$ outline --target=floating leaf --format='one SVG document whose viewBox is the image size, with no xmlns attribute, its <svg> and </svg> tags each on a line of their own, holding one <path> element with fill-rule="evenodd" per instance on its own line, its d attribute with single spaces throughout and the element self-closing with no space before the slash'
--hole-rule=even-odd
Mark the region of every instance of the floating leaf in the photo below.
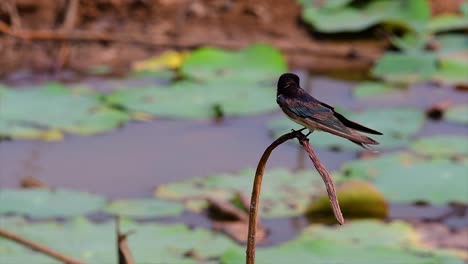
<svg viewBox="0 0 468 264">
<path fill-rule="evenodd" d="M 386 52 L 383 56 L 378 59 L 371 73 L 376 77 L 381 78 L 387 81 L 402 83 L 408 83 L 422 80 L 426 80 L 433 76 L 437 70 L 436 63 L 437 62 L 435 54 L 428 53 L 418 54 L 404 54 L 392 52 Z"/>
<path fill-rule="evenodd" d="M 262 200 L 260 207 L 262 216 L 267 217 L 281 217 L 294 216 L 303 213 L 310 199 L 321 195 L 324 190 L 324 185 L 319 175 L 314 171 L 308 171 L 293 173 L 284 169 L 267 170 L 264 177 L 273 179 L 268 181 L 264 181 L 262 188 Z M 162 198 L 181 201 L 204 201 L 208 198 L 227 201 L 233 199 L 239 192 L 244 193 L 251 190 L 252 178 L 255 174 L 252 169 L 247 169 L 235 174 L 231 174 L 215 175 L 204 178 L 197 178 L 164 185 L 158 187 L 155 192 L 156 196 Z M 203 202 L 203 206 L 206 207 L 207 203 Z"/>
<path fill-rule="evenodd" d="M 430 32 L 440 32 L 447 31 L 462 30 L 468 28 L 468 16 L 463 16 L 455 14 L 442 14 L 431 19 L 428 24 L 426 29 Z"/>
<path fill-rule="evenodd" d="M 129 237 L 127 241 L 136 263 L 178 263 L 195 264 L 219 256 L 229 248 L 239 248 L 232 241 L 225 237 L 200 228 L 192 230 L 186 226 L 180 225 L 146 224 L 122 221 L 122 229 L 134 231 Z M 99 264 L 104 263 L 117 263 L 117 249 L 115 245 L 116 237 L 114 224 L 110 222 L 95 224 L 83 219 L 75 219 L 74 221 L 62 224 L 52 222 L 46 223 L 31 223 L 15 221 L 2 221 L 2 227 L 8 230 L 38 242 L 65 254 L 82 260 L 87 263 Z M 26 248 L 14 242 L 0 238 L 0 253 L 2 261 L 6 263 L 29 263 L 46 264 L 58 262 L 41 254 Z"/>
<path fill-rule="evenodd" d="M 375 158 L 354 160 L 343 164 L 341 170 L 345 178 L 350 179 L 360 179 L 373 180 L 385 170 L 389 170 L 396 167 L 404 167 L 410 166 L 421 161 L 421 158 L 416 157 L 407 153 L 401 152 L 403 153 L 396 153 L 381 155 Z"/>
<path fill-rule="evenodd" d="M 422 163 L 418 163 L 411 166 L 403 167 L 395 167 L 384 171 L 376 177 L 375 184 L 388 200 L 398 202 L 413 202 L 424 201 L 433 204 L 444 204 L 450 202 L 455 202 L 468 203 L 468 179 L 466 176 L 466 166 L 459 164 L 446 161 L 430 161 Z"/>
<path fill-rule="evenodd" d="M 402 222 L 395 222 L 388 224 L 375 221 L 360 221 L 349 223 L 339 228 L 327 227 L 314 225 L 304 230 L 300 236 L 293 240 L 274 248 L 262 248 L 256 250 L 256 263 L 280 264 L 293 262 L 296 263 L 354 263 L 367 264 L 382 263 L 382 260 L 390 260 L 395 263 L 425 264 L 429 263 L 450 264 L 462 264 L 463 260 L 457 257 L 438 250 L 420 247 L 415 231 L 409 225 Z M 241 263 L 245 258 L 245 252 L 241 250 L 230 249 L 221 258 L 221 264 Z"/>
<path fill-rule="evenodd" d="M 383 133 L 383 136 L 375 136 L 375 139 L 382 144 L 375 146 L 376 149 L 393 148 L 405 146 L 409 144 L 409 137 L 418 131 L 422 127 L 424 120 L 424 113 L 420 110 L 407 107 L 401 107 L 399 108 L 387 108 L 371 109 L 361 112 L 343 112 L 343 115 L 352 120 Z M 351 150 L 359 150 L 358 146 L 347 140 L 328 133 L 318 131 L 313 133 L 309 138 L 312 146 L 318 147 L 337 148 Z M 274 120 L 268 125 L 273 132 L 275 137 L 288 132 L 292 129 L 297 129 L 303 127 L 285 118 Z"/>
<path fill-rule="evenodd" d="M 434 79 L 449 85 L 468 85 L 468 56 L 464 56 L 463 59 L 445 59 L 439 60 L 439 70 L 434 74 Z"/>
<path fill-rule="evenodd" d="M 386 218 L 388 214 L 388 207 L 385 199 L 381 192 L 368 182 L 357 180 L 351 180 L 353 181 L 348 181 L 342 184 L 337 187 L 338 199 L 342 213 L 346 216 L 346 219 L 357 218 Z M 307 215 L 312 221 L 316 221 L 318 216 L 328 219 L 334 218 L 328 195 L 324 194 L 324 195 L 310 204 L 307 209 Z"/>
<path fill-rule="evenodd" d="M 359 98 L 363 98 L 375 96 L 379 96 L 387 94 L 396 91 L 396 89 L 392 86 L 388 84 L 380 82 L 376 82 L 366 81 L 356 86 L 353 91 L 354 96 L 358 97 Z"/>
<path fill-rule="evenodd" d="M 203 48 L 193 51 L 184 62 L 181 68 L 182 75 L 199 80 L 206 81 L 210 81 L 214 79 L 227 79 L 234 82 L 239 81 L 247 81 L 256 82 L 276 80 L 276 77 L 287 69 L 285 60 L 279 51 L 268 45 L 256 44 L 239 51 L 227 51 L 216 48 Z M 237 87 L 237 89 L 242 89 L 242 87 Z"/>
<path fill-rule="evenodd" d="M 103 106 L 97 95 L 87 90 L 79 89 L 67 89 L 61 85 L 52 83 L 39 87 L 24 89 L 12 89 L 0 87 L 0 101 L 2 108 L 2 120 L 0 123 L 0 135 L 26 139 L 32 138 L 37 139 L 56 140 L 61 139 L 62 135 L 60 131 L 83 134 L 94 134 L 101 133 L 114 128 L 120 124 L 128 120 L 128 115 L 122 112 Z"/>
<path fill-rule="evenodd" d="M 158 116 L 172 118 L 195 119 L 210 118 L 215 116 L 215 109 L 218 105 L 225 116 L 236 116 L 257 113 L 262 113 L 271 111 L 277 109 L 275 101 L 275 91 L 273 87 L 247 82 L 238 81 L 226 82 L 226 80 L 215 80 L 205 84 L 184 81 L 178 82 L 168 87 L 149 87 L 119 90 L 110 95 L 107 99 L 110 103 L 121 105 L 130 110 L 136 112 L 143 112 Z"/>
<path fill-rule="evenodd" d="M 178 203 L 174 202 L 155 199 L 134 199 L 130 200 L 117 200 L 110 203 L 105 209 L 106 212 L 113 214 L 130 217 L 137 218 L 160 217 L 176 216 L 181 214 L 183 211 L 183 206 Z"/>
<path fill-rule="evenodd" d="M 422 201 L 434 204 L 443 204 L 449 202 L 461 202 L 468 203 L 468 179 L 466 176 L 466 169 L 462 163 L 456 163 L 446 160 L 425 160 L 406 154 L 387 154 L 373 159 L 353 161 L 343 164 L 343 173 L 345 177 L 370 179 L 389 201 L 398 202 L 417 202 Z"/>
<path fill-rule="evenodd" d="M 349 1 L 330 5 L 325 4 L 321 7 L 314 6 L 314 3 L 304 3 L 304 9 L 302 15 L 304 21 L 312 25 L 317 31 L 325 33 L 346 32 L 353 32 L 362 31 L 380 23 L 389 24 L 405 29 L 416 31 L 423 31 L 430 17 L 430 8 L 426 0 L 401 1 L 397 0 L 387 1 L 372 1 L 360 8 L 356 8 L 352 6 L 348 5 Z"/>
<path fill-rule="evenodd" d="M 56 190 L 40 189 L 0 189 L 0 214 L 17 214 L 40 218 L 65 217 L 69 217 L 83 215 L 97 211 L 105 205 L 105 200 L 103 197 L 88 193 L 61 189 Z"/>
<path fill-rule="evenodd" d="M 275 98 L 276 91 L 273 84 L 277 76 L 286 70 L 286 63 L 280 52 L 268 45 L 254 45 L 243 50 L 231 52 L 213 48 L 201 48 L 191 53 L 182 65 L 180 71 L 186 79 L 174 83 L 167 87 L 148 87 L 120 90 L 106 97 L 110 103 L 120 105 L 132 111 L 143 112 L 163 117 L 173 118 L 196 119 L 209 118 L 217 116 L 237 116 L 258 113 L 264 113 L 277 109 Z"/>
<path fill-rule="evenodd" d="M 188 54 L 187 52 L 179 52 L 171 50 L 163 53 L 158 56 L 147 59 L 140 61 L 135 62 L 132 66 L 133 72 L 140 72 L 145 71 L 154 72 L 166 69 L 178 69 L 183 63 Z"/>
<path fill-rule="evenodd" d="M 438 135 L 436 136 L 431 136 L 420 138 L 411 145 L 411 149 L 418 153 L 425 155 L 429 155 L 434 157 L 453 156 L 468 155 L 468 136 L 458 135 Z"/>
<path fill-rule="evenodd" d="M 444 116 L 446 120 L 458 123 L 464 124 L 468 124 L 468 104 L 460 104 L 462 105 L 457 105 L 448 109 L 445 113 Z"/>
</svg>

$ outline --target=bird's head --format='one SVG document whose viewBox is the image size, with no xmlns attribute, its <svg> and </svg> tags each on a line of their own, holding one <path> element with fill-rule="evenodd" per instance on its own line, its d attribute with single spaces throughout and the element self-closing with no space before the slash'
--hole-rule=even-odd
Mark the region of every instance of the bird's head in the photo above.
<svg viewBox="0 0 468 264">
<path fill-rule="evenodd" d="M 300 81 L 299 77 L 295 74 L 291 73 L 283 73 L 279 78 L 277 85 L 277 95 L 283 94 L 285 95 L 293 93 L 300 87 Z"/>
</svg>

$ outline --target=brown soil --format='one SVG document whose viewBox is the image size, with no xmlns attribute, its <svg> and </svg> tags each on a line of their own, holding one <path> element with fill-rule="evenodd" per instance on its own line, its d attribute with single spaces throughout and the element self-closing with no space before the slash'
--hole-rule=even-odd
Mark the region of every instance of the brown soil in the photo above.
<svg viewBox="0 0 468 264">
<path fill-rule="evenodd" d="M 143 59 L 167 49 L 189 49 L 204 45 L 209 45 L 232 49 L 240 48 L 255 42 L 263 42 L 270 43 L 282 50 L 286 56 L 290 65 L 318 72 L 331 71 L 367 70 L 387 46 L 385 38 L 364 40 L 365 35 L 329 40 L 311 33 L 310 28 L 300 20 L 301 7 L 295 1 L 277 0 L 84 0 L 1 0 L 0 5 L 0 76 L 22 69 L 44 72 L 53 72 L 63 69 L 70 69 L 76 71 L 84 71 L 91 66 L 102 65 L 110 65 L 114 73 L 125 73 L 132 61 Z M 463 0 L 431 0 L 434 14 L 446 12 L 458 7 Z M 374 37 L 379 34 L 367 34 Z"/>
<path fill-rule="evenodd" d="M 302 67 L 316 71 L 360 69 L 367 69 L 386 46 L 386 41 L 376 40 L 356 40 L 336 41 L 319 39 L 311 34 L 308 27 L 300 21 L 300 6 L 293 1 L 275 0 L 189 0 L 70 0 L 66 1 L 36 0 L 7 0 L 0 3 L 0 45 L 0 76 L 21 69 L 29 69 L 43 71 L 56 71 L 64 68 L 80 71 L 94 65 L 109 65 L 117 72 L 125 72 L 132 61 L 146 58 L 169 48 L 188 49 L 203 45 L 210 45 L 233 49 L 240 48 L 255 42 L 271 43 L 282 50 L 293 67 Z"/>
</svg>

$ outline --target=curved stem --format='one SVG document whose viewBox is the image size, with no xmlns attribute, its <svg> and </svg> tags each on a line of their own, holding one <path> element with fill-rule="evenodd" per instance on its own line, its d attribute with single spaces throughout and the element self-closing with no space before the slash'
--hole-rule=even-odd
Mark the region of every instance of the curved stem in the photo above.
<svg viewBox="0 0 468 264">
<path fill-rule="evenodd" d="M 248 237 L 246 255 L 246 264 L 255 264 L 255 247 L 256 231 L 257 223 L 258 207 L 262 180 L 266 164 L 271 153 L 276 147 L 288 140 L 295 138 L 297 133 L 301 132 L 293 131 L 280 137 L 271 144 L 264 152 L 258 164 L 255 175 L 250 205 L 249 216 L 249 222 Z"/>
<path fill-rule="evenodd" d="M 325 184 L 329 198 L 335 217 L 340 224 L 344 224 L 344 219 L 341 212 L 332 178 L 326 168 L 321 163 L 310 145 L 307 137 L 301 132 L 303 129 L 297 131 L 293 131 L 280 137 L 271 144 L 264 152 L 258 164 L 254 180 L 249 213 L 249 224 L 247 245 L 246 254 L 246 264 L 255 264 L 255 247 L 258 209 L 261 187 L 261 185 L 266 164 L 271 153 L 276 147 L 288 140 L 295 138 L 297 138 L 300 143 L 308 154 L 315 167 Z"/>
</svg>

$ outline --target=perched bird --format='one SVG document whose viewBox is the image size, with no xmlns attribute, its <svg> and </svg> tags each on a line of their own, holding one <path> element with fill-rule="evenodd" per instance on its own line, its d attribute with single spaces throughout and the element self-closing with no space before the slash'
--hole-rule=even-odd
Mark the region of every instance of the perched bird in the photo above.
<svg viewBox="0 0 468 264">
<path fill-rule="evenodd" d="M 333 107 L 318 100 L 310 95 L 300 87 L 300 80 L 298 76 L 292 73 L 285 73 L 280 76 L 277 86 L 277 103 L 285 114 L 292 120 L 310 130 L 309 134 L 315 130 L 320 130 L 345 138 L 362 147 L 367 149 L 367 145 L 376 145 L 380 143 L 356 131 L 379 135 L 383 134 L 354 122 L 347 119 L 342 115 L 334 111 Z"/>
</svg>

